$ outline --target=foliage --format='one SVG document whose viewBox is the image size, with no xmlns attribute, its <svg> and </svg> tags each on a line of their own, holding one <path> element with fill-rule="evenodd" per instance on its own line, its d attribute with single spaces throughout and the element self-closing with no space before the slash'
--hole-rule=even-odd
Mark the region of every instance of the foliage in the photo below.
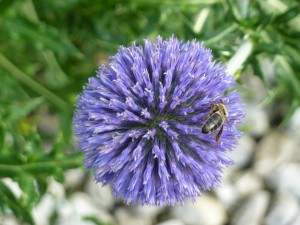
<svg viewBox="0 0 300 225">
<path fill-rule="evenodd" d="M 50 177 L 55 177 L 59 182 L 63 182 L 65 169 L 81 167 L 83 157 L 76 151 L 71 124 L 76 97 L 89 76 L 94 75 L 98 65 L 106 62 L 108 56 L 115 53 L 119 45 L 128 46 L 131 41 L 141 42 L 145 38 L 153 38 L 159 34 L 165 38 L 173 34 L 184 40 L 198 39 L 203 41 L 205 45 L 213 50 L 214 55 L 225 63 L 233 63 L 237 77 L 243 82 L 244 70 L 251 70 L 262 79 L 269 95 L 261 105 L 265 106 L 273 102 L 287 106 L 281 121 L 286 122 L 295 109 L 300 105 L 300 46 L 299 42 L 300 32 L 300 6 L 297 0 L 168 0 L 162 1 L 122 0 L 69 0 L 65 1 L 39 0 L 0 0 L 0 174 L 1 178 L 9 178 L 18 183 L 22 191 L 21 197 L 16 196 L 1 179 L 0 186 L 0 214 L 12 213 L 22 221 L 33 224 L 31 211 L 47 190 L 47 182 Z M 265 62 L 269 62 L 275 72 L 271 77 L 265 67 Z M 55 123 L 46 123 L 50 119 L 54 119 Z"/>
</svg>

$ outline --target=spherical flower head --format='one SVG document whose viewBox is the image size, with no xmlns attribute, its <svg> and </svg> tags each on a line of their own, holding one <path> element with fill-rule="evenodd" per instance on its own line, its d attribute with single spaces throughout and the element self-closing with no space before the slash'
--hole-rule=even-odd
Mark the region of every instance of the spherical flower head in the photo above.
<svg viewBox="0 0 300 225">
<path fill-rule="evenodd" d="M 96 77 L 91 77 L 78 99 L 73 123 L 78 142 L 78 147 L 85 156 L 85 164 L 88 169 L 93 169 L 95 180 L 105 185 L 110 185 L 114 196 L 121 199 L 128 204 L 135 204 L 163 206 L 181 203 L 188 197 L 193 200 L 200 195 L 202 190 L 208 190 L 219 185 L 223 168 L 232 164 L 231 160 L 226 157 L 226 152 L 231 150 L 237 145 L 237 140 L 241 135 L 236 126 L 240 124 L 244 113 L 242 109 L 238 92 L 232 89 L 235 81 L 232 75 L 227 72 L 226 67 L 213 61 L 212 53 L 201 44 L 195 41 L 184 43 L 173 37 L 163 42 L 162 37 L 158 37 L 154 43 L 145 39 L 144 46 L 133 44 L 130 48 L 120 47 L 117 54 L 110 58 L 109 65 L 99 67 Z M 214 110 L 214 104 L 223 104 L 229 113 L 225 117 L 220 110 Z M 205 124 L 211 129 L 209 134 L 202 131 Z"/>
</svg>

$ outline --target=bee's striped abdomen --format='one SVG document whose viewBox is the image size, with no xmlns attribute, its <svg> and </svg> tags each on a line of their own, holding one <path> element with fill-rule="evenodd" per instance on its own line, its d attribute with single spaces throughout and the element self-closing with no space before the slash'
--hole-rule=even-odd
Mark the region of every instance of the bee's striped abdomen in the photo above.
<svg viewBox="0 0 300 225">
<path fill-rule="evenodd" d="M 214 132 L 216 130 L 222 125 L 223 121 L 221 116 L 217 113 L 214 114 L 210 117 L 209 118 L 203 126 L 202 129 L 202 133 L 207 134 Z"/>
</svg>

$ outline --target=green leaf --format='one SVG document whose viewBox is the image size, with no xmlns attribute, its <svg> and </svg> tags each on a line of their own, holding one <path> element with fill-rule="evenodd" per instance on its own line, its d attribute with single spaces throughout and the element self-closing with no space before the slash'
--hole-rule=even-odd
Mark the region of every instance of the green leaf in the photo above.
<svg viewBox="0 0 300 225">
<path fill-rule="evenodd" d="M 73 131 L 72 121 L 73 117 L 73 111 L 69 110 L 66 110 L 60 114 L 60 119 L 59 117 L 62 133 L 63 131 L 63 138 L 65 142 L 65 143 L 69 144 L 73 144 L 73 141 L 75 140 L 72 139 Z"/>
<path fill-rule="evenodd" d="M 6 151 L 2 152 L 1 153 L 0 161 L 0 165 L 2 164 L 13 165 L 11 164 L 21 163 L 19 158 L 20 157 L 14 154 L 8 149 L 3 149 Z M 0 176 L 1 178 L 1 174 L 0 172 Z"/>
<path fill-rule="evenodd" d="M 31 213 L 29 209 L 25 207 L 24 206 L 15 196 L 9 188 L 0 180 L 0 200 L 1 204 L 5 205 L 12 210 L 17 218 L 21 221 L 23 221 L 29 224 L 30 224 L 34 225 L 35 223 L 31 215 Z"/>
<path fill-rule="evenodd" d="M 53 145 L 52 149 L 49 155 L 50 156 L 54 158 L 62 158 L 64 155 L 63 150 L 64 152 L 65 143 L 63 138 L 63 134 L 61 133 L 59 133 L 56 139 L 54 144 Z"/>
<path fill-rule="evenodd" d="M 241 15 L 243 18 L 247 18 L 247 15 L 248 17 L 250 7 L 249 6 L 249 0 L 237 0 L 237 4 L 238 10 L 239 10 Z"/>
<path fill-rule="evenodd" d="M 296 109 L 300 106 L 300 101 L 297 101 L 295 98 L 292 102 L 292 103 L 285 115 L 283 120 L 280 125 L 280 127 L 284 127 L 288 122 L 294 113 Z"/>
<path fill-rule="evenodd" d="M 27 102 L 24 104 L 17 105 L 13 105 L 10 109 L 10 112 L 7 118 L 5 118 L 6 121 L 10 123 L 17 121 L 25 117 L 31 112 L 35 109 L 40 105 L 45 102 L 45 101 L 44 97 L 37 97 L 39 98 L 32 99 Z"/>
<path fill-rule="evenodd" d="M 29 22 L 25 19 L 15 18 L 7 18 L 3 20 L 4 27 L 12 33 L 16 33 L 20 35 L 24 38 L 36 45 L 36 47 L 41 47 L 44 49 L 49 49 L 59 54 L 66 54 L 72 56 L 81 57 L 81 54 L 69 40 L 60 32 L 56 28 L 46 24 L 40 25 L 36 25 Z M 31 41 L 34 40 L 34 42 Z"/>
<path fill-rule="evenodd" d="M 21 200 L 24 205 L 26 205 L 26 208 L 31 209 L 33 208 L 38 201 L 39 197 L 37 192 L 35 183 L 35 179 L 31 174 L 25 173 L 21 173 L 19 176 L 19 178 L 17 180 L 21 189 L 23 192 L 23 194 L 21 196 Z"/>
<path fill-rule="evenodd" d="M 64 109 L 69 108 L 69 104 L 67 103 L 59 97 L 40 84 L 25 73 L 9 60 L 0 52 L 0 66 L 9 72 L 11 76 L 19 80 L 25 84 L 38 93 L 44 96 L 49 99 L 52 103 Z"/>
<path fill-rule="evenodd" d="M 53 52 L 48 50 L 47 50 L 43 52 L 43 55 L 45 59 L 47 66 L 47 70 L 45 74 L 45 77 L 46 75 L 48 85 L 55 89 L 61 88 L 65 86 L 69 83 L 69 80 L 67 76 L 60 66 Z"/>
<path fill-rule="evenodd" d="M 38 189 L 39 194 L 40 192 L 40 196 L 42 196 L 46 193 L 48 185 L 47 181 L 47 177 L 42 175 L 35 175 L 37 187 Z"/>
<path fill-rule="evenodd" d="M 283 56 L 276 56 L 275 61 L 276 66 L 277 64 L 277 70 L 280 75 L 280 79 L 286 83 L 294 92 L 296 99 L 300 99 L 300 81 L 298 80 L 296 75 L 293 69 L 287 59 Z"/>
<path fill-rule="evenodd" d="M 289 9 L 285 12 L 275 17 L 274 22 L 274 24 L 278 25 L 278 23 L 284 22 L 288 22 L 294 18 L 299 15 L 300 11 L 300 4 L 297 4 L 297 5 Z"/>
<path fill-rule="evenodd" d="M 64 177 L 64 172 L 63 174 L 64 170 L 61 168 L 57 168 L 59 167 L 55 168 L 53 176 L 54 176 L 55 180 L 59 182 L 60 183 L 64 183 L 65 178 Z"/>
<path fill-rule="evenodd" d="M 76 168 L 80 167 L 83 163 L 82 154 L 78 153 L 79 154 L 68 155 L 64 155 L 66 156 L 62 159 L 53 159 L 46 156 L 38 161 L 27 163 L 22 162 L 24 163 L 17 162 L 14 164 L 1 163 L 0 166 L 0 176 L 2 175 L 3 177 L 11 176 L 9 177 L 18 176 L 24 172 L 32 174 L 35 176 L 38 175 L 51 175 L 55 173 L 57 168 L 64 170 Z"/>
<path fill-rule="evenodd" d="M 0 121 L 0 155 L 5 145 L 5 141 L 6 131 L 4 123 Z"/>
<path fill-rule="evenodd" d="M 17 0 L 0 0 L 0 14 L 2 14 L 14 4 Z"/>
</svg>

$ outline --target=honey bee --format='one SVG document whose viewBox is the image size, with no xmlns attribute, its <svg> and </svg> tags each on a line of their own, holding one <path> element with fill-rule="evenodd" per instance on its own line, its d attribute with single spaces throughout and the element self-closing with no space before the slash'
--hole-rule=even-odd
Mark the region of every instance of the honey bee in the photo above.
<svg viewBox="0 0 300 225">
<path fill-rule="evenodd" d="M 203 126 L 202 129 L 202 133 L 204 134 L 208 134 L 212 133 L 218 129 L 219 127 L 220 129 L 215 138 L 216 142 L 218 143 L 220 139 L 221 134 L 222 136 L 224 121 L 229 127 L 229 123 L 227 119 L 228 115 L 228 111 L 227 108 L 223 102 L 221 100 L 221 103 L 218 103 L 210 102 L 211 106 L 211 108 L 207 115 L 204 118 L 206 121 Z"/>
</svg>

